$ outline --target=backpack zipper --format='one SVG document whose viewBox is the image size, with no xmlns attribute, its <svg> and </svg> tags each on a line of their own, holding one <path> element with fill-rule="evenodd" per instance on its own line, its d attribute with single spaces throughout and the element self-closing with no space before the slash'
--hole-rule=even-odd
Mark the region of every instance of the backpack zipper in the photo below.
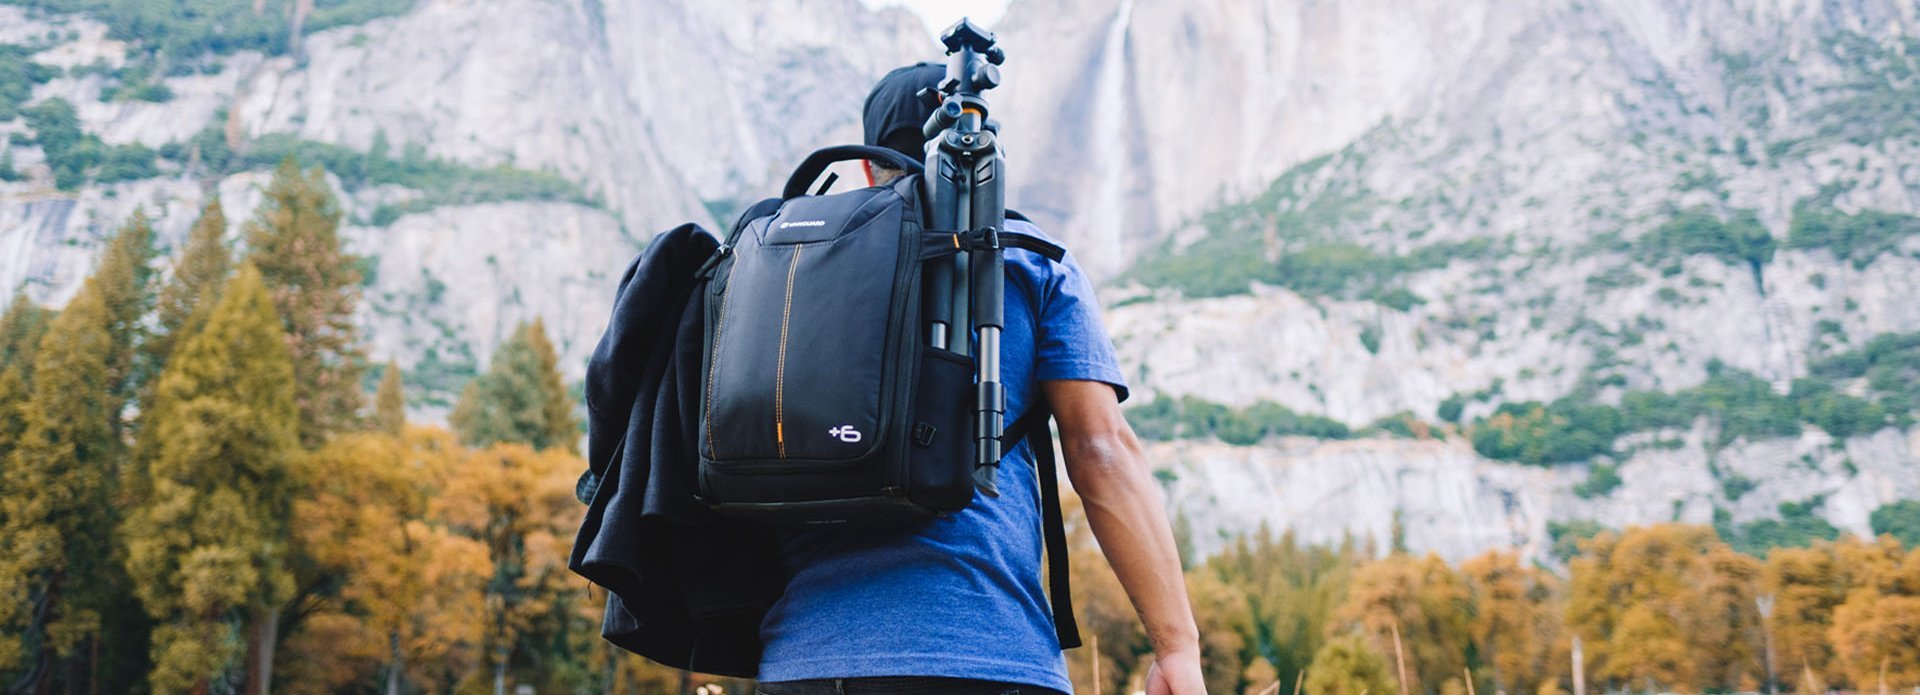
<svg viewBox="0 0 1920 695">
<path fill-rule="evenodd" d="M 776 442 L 779 458 L 784 459 L 788 457 L 784 438 L 784 375 L 789 333 L 791 312 L 797 268 L 804 246 L 796 245 L 794 249 L 793 256 L 788 273 L 776 371 L 775 418 Z"/>
</svg>

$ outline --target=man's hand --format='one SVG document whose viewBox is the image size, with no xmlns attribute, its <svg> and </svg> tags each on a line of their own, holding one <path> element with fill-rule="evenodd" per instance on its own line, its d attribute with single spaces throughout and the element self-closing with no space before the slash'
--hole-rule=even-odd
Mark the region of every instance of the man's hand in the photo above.
<svg viewBox="0 0 1920 695">
<path fill-rule="evenodd" d="M 1198 633 L 1187 595 L 1176 544 L 1164 508 L 1164 499 L 1147 466 L 1141 446 L 1120 411 L 1114 388 L 1094 381 L 1042 381 L 1045 396 L 1058 421 L 1069 479 L 1082 500 L 1088 524 L 1144 625 L 1157 657 L 1148 677 L 1148 695 L 1199 695 L 1205 692 L 1200 672 Z"/>
<path fill-rule="evenodd" d="M 1146 695 L 1198 695 L 1206 692 L 1200 660 L 1197 652 L 1182 652 L 1169 655 L 1157 655 L 1149 671 L 1146 681 Z"/>
</svg>

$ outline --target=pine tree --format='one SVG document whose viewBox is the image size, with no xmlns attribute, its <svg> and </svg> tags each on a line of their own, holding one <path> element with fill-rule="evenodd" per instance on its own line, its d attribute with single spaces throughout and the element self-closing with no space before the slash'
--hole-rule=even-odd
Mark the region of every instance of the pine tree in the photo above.
<svg viewBox="0 0 1920 695">
<path fill-rule="evenodd" d="M 36 305 L 27 297 L 23 288 L 17 290 L 9 301 L 6 311 L 0 315 L 0 368 L 16 365 L 21 366 L 23 378 L 29 378 L 35 352 L 55 313 Z"/>
<path fill-rule="evenodd" d="M 116 436 L 122 432 L 121 413 L 148 375 L 140 373 L 136 357 L 146 333 L 142 322 L 153 306 L 152 260 L 155 253 L 151 223 L 143 211 L 137 209 L 115 236 L 103 254 L 91 282 L 96 284 L 106 310 L 110 340 L 106 360 L 108 368 L 109 392 L 113 399 L 113 426 Z"/>
<path fill-rule="evenodd" d="M 375 422 L 377 430 L 394 435 L 402 434 L 406 423 L 404 390 L 401 370 L 395 361 L 389 361 L 385 367 L 376 395 L 376 413 Z"/>
<path fill-rule="evenodd" d="M 156 311 L 159 331 L 147 341 L 145 350 L 149 367 L 155 373 L 164 369 L 165 363 L 182 336 L 196 332 L 196 315 L 202 307 L 211 307 L 231 273 L 232 259 L 224 240 L 227 224 L 223 208 L 218 198 L 214 196 L 204 207 L 189 233 L 185 247 L 174 263 L 171 280 L 160 290 Z"/>
<path fill-rule="evenodd" d="M 155 389 L 154 415 L 141 435 L 154 441 L 144 472 L 146 494 L 120 528 L 127 545 L 126 566 L 141 604 L 159 624 L 152 637 L 151 689 L 163 693 L 193 690 L 224 670 L 244 668 L 255 683 L 269 678 L 260 662 L 237 663 L 244 650 L 236 628 L 250 621 L 244 642 L 255 643 L 277 623 L 278 609 L 293 593 L 291 573 L 284 567 L 295 484 L 290 464 L 298 449 L 298 412 L 295 408 L 293 367 L 279 318 L 259 272 L 245 265 L 229 283 L 197 332 L 182 339 Z"/>
<path fill-rule="evenodd" d="M 135 358 L 143 333 L 142 323 L 151 303 L 152 228 L 144 213 L 137 210 L 108 243 L 96 269 L 60 316 L 48 323 L 27 371 L 23 360 L 26 338 L 38 330 L 27 317 L 1 321 L 17 375 L 8 388 L 31 394 L 0 417 L 14 423 L 0 426 L 17 431 L 17 445 L 5 448 L 7 485 L 0 497 L 0 573 L 10 575 L 0 582 L 0 629 L 0 669 L 27 658 L 34 688 L 90 689 L 96 685 L 86 680 L 98 672 L 103 613 L 125 598 L 126 582 L 114 557 L 111 529 L 116 525 L 118 486 L 126 458 L 123 414 L 141 379 Z M 49 663 L 49 657 L 71 663 Z M 70 674 L 82 680 L 64 682 Z"/>
<path fill-rule="evenodd" d="M 38 660 L 47 649 L 63 656 L 97 629 L 101 567 L 109 553 L 112 466 L 122 449 L 114 434 L 115 408 L 109 362 L 114 345 L 100 283 L 90 280 L 51 323 L 34 356 L 31 393 L 24 406 L 24 423 L 17 447 L 10 449 L 6 488 L 0 491 L 0 654 L 0 670 L 21 666 L 24 659 Z"/>
<path fill-rule="evenodd" d="M 31 396 L 30 379 L 35 352 L 52 314 L 33 304 L 22 291 L 17 291 L 4 314 L 0 314 L 0 499 L 6 498 L 11 478 L 9 474 L 11 456 L 27 428 L 26 405 Z M 0 508 L 0 529 L 5 527 L 5 510 Z"/>
<path fill-rule="evenodd" d="M 352 317 L 358 298 L 359 274 L 356 257 L 344 253 L 338 234 L 341 215 L 322 171 L 317 168 L 303 174 L 291 156 L 281 162 L 265 192 L 265 199 L 245 228 L 251 261 L 259 270 L 282 321 L 293 364 L 301 443 L 308 448 L 317 448 L 330 434 L 349 429 L 359 411 L 363 355 L 358 348 Z"/>
<path fill-rule="evenodd" d="M 522 323 L 497 350 L 487 373 L 469 383 L 452 413 L 451 420 L 463 443 L 475 447 L 485 447 L 497 443 L 524 443 L 541 450 L 554 448 L 573 453 L 579 434 L 571 400 L 557 368 L 557 354 L 545 331 L 543 322 L 536 318 L 532 323 Z"/>
</svg>

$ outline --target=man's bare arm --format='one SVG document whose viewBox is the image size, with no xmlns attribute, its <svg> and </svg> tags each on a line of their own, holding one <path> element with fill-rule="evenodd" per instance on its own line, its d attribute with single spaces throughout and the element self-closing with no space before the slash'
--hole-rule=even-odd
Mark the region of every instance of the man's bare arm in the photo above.
<svg viewBox="0 0 1920 695">
<path fill-rule="evenodd" d="M 1178 552 L 1163 506 L 1162 494 L 1152 477 L 1139 442 L 1122 415 L 1113 386 L 1094 381 L 1058 380 L 1041 382 L 1045 396 L 1058 421 L 1068 475 L 1083 504 L 1090 528 L 1142 621 L 1156 653 L 1155 673 L 1149 679 L 1149 693 L 1203 693 L 1197 629 L 1187 595 Z"/>
</svg>

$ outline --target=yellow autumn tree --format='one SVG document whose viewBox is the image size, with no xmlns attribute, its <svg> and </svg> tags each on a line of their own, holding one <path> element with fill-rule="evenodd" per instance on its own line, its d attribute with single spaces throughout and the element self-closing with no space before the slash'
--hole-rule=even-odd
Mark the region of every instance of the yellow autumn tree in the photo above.
<svg viewBox="0 0 1920 695">
<path fill-rule="evenodd" d="M 1761 597 L 1772 602 L 1766 624 L 1773 646 L 1775 679 L 1782 685 L 1797 691 L 1806 691 L 1805 671 L 1820 674 L 1820 681 L 1833 682 L 1838 675 L 1828 634 L 1832 624 L 1834 610 L 1846 600 L 1847 578 L 1836 565 L 1836 552 L 1831 542 L 1817 541 L 1811 548 L 1776 548 L 1769 551 L 1762 573 Z"/>
<path fill-rule="evenodd" d="M 1470 631 L 1481 662 L 1489 667 L 1495 690 L 1513 693 L 1532 693 L 1542 681 L 1551 681 L 1558 668 L 1552 659 L 1559 635 L 1553 578 L 1545 572 L 1524 563 L 1518 553 L 1497 550 L 1488 552 L 1462 563 L 1460 571 L 1472 594 L 1473 616 Z"/>
<path fill-rule="evenodd" d="M 1920 684 L 1920 612 L 1920 549 L 1905 552 L 1891 535 L 1867 541 L 1848 539 L 1837 545 L 1842 564 L 1852 575 L 1846 601 L 1835 609 L 1830 634 L 1836 662 L 1855 689 L 1879 691 L 1882 686 L 1895 692 Z"/>
<path fill-rule="evenodd" d="M 484 658 L 492 668 L 496 690 L 509 688 L 509 671 L 532 670 L 540 653 L 536 641 L 566 640 L 573 616 L 561 603 L 579 596 L 585 583 L 565 567 L 580 513 L 573 492 L 574 477 L 585 467 L 578 457 L 557 448 L 538 452 L 523 444 L 502 444 L 472 452 L 439 486 L 440 493 L 431 502 L 432 511 L 454 532 L 477 541 L 486 551 L 491 569 L 484 589 Z"/>
<path fill-rule="evenodd" d="M 1205 570 L 1187 573 L 1187 588 L 1199 631 L 1205 681 L 1209 692 L 1238 693 L 1255 629 L 1250 605 L 1243 589 L 1225 582 L 1214 573 Z"/>
<path fill-rule="evenodd" d="M 1763 563 L 1754 557 L 1738 552 L 1722 542 L 1709 548 L 1689 570 L 1688 590 L 1683 598 L 1688 609 L 1681 620 L 1694 660 L 1693 671 L 1698 685 L 1704 690 L 1733 690 L 1748 692 L 1760 690 L 1767 680 L 1763 628 L 1758 599 L 1763 571 Z"/>
<path fill-rule="evenodd" d="M 375 405 L 375 415 L 373 423 L 374 429 L 396 436 L 402 434 L 406 423 L 404 386 L 401 371 L 397 363 L 390 360 L 385 367 L 376 392 Z"/>
<path fill-rule="evenodd" d="M 476 540 L 453 534 L 429 515 L 429 500 L 438 490 L 438 478 L 455 473 L 465 454 L 444 431 L 420 428 L 404 434 L 365 433 L 339 436 L 304 460 L 310 485 L 294 509 L 295 526 L 306 555 L 341 582 L 287 645 L 288 680 L 298 684 L 293 692 L 327 692 L 378 681 L 385 692 L 396 693 L 430 684 L 433 672 L 474 670 L 483 633 L 484 585 L 492 571 L 484 547 Z"/>
<path fill-rule="evenodd" d="M 1443 560 L 1433 554 L 1418 558 L 1398 552 L 1376 562 L 1362 566 L 1356 571 L 1346 599 L 1336 614 L 1336 629 L 1356 628 L 1370 639 L 1373 649 L 1395 663 L 1397 673 L 1396 640 L 1406 663 L 1406 691 L 1410 693 L 1435 693 L 1443 681 L 1463 672 L 1469 637 L 1469 596 L 1466 584 Z"/>
<path fill-rule="evenodd" d="M 1583 555 L 1570 563 L 1572 577 L 1568 610 L 1569 628 L 1584 638 L 1590 674 L 1617 686 L 1635 689 L 1665 688 L 1682 692 L 1757 687 L 1764 679 L 1763 641 L 1757 598 L 1761 564 L 1726 547 L 1709 527 L 1665 524 L 1602 534 L 1582 544 Z"/>
</svg>

